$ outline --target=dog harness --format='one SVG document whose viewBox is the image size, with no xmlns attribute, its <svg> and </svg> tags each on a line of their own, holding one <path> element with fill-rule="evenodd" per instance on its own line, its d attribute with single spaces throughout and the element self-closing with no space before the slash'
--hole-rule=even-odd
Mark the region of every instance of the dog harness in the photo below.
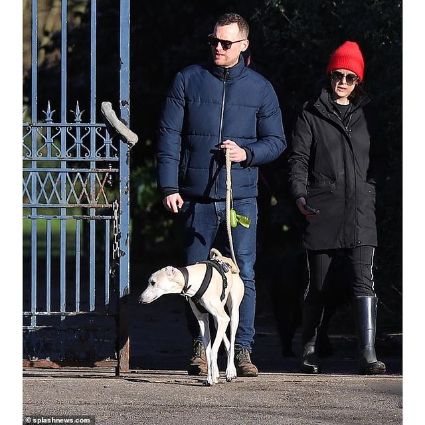
<svg viewBox="0 0 425 425">
<path fill-rule="evenodd" d="M 204 307 L 200 305 L 199 301 L 207 289 L 211 281 L 213 270 L 214 267 L 220 274 L 222 278 L 223 287 L 221 295 L 219 300 L 223 301 L 225 296 L 225 291 L 227 287 L 227 278 L 225 273 L 229 271 L 229 266 L 225 263 L 221 261 L 215 260 L 206 260 L 196 264 L 206 264 L 206 271 L 202 282 L 197 292 L 191 297 L 193 301 L 201 312 L 205 313 L 207 312 Z M 187 292 L 190 288 L 189 281 L 189 276 L 188 271 L 186 267 L 176 268 L 181 271 L 184 277 L 185 284 L 182 290 L 181 295 L 186 296 Z"/>
</svg>

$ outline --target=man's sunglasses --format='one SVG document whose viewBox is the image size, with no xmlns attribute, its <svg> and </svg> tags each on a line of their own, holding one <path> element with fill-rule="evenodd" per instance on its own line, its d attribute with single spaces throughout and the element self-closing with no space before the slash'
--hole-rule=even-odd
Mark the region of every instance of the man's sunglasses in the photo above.
<svg viewBox="0 0 425 425">
<path fill-rule="evenodd" d="M 212 35 L 209 35 L 208 37 L 208 41 L 209 45 L 213 47 L 217 47 L 219 43 L 220 43 L 224 51 L 225 50 L 229 50 L 235 42 L 236 43 L 247 40 L 245 39 L 238 40 L 236 41 L 222 40 L 217 38 Z"/>
<path fill-rule="evenodd" d="M 337 71 L 333 71 L 331 74 L 331 78 L 339 82 L 342 82 L 345 77 L 346 84 L 350 86 L 354 84 L 359 78 L 356 74 L 345 74 L 341 72 Z"/>
</svg>

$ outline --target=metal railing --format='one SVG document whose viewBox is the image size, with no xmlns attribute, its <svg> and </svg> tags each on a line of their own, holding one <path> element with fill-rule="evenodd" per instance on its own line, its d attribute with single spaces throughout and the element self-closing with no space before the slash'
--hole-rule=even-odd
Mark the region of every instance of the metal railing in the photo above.
<svg viewBox="0 0 425 425">
<path fill-rule="evenodd" d="M 38 0 L 32 0 L 32 17 L 31 122 L 23 123 L 23 187 L 24 229 L 24 253 L 28 258 L 28 270 L 23 272 L 30 284 L 24 286 L 24 331 L 34 332 L 45 327 L 65 327 L 66 318 L 80 316 L 89 321 L 91 316 L 113 316 L 117 319 L 116 330 L 117 372 L 129 370 L 129 343 L 127 325 L 127 301 L 129 287 L 129 147 L 117 137 L 111 135 L 103 122 L 97 122 L 96 58 L 97 18 L 97 0 L 90 0 L 90 62 L 88 119 L 85 123 L 79 101 L 72 110 L 68 110 L 67 93 L 70 75 L 68 75 L 67 0 L 61 0 L 60 63 L 60 98 L 59 121 L 54 119 L 55 112 L 49 100 L 41 122 L 38 113 Z M 128 125 L 129 119 L 129 50 L 130 0 L 120 0 L 120 51 L 119 92 L 120 118 Z M 116 288 L 110 283 L 113 271 L 117 278 Z M 117 294 L 115 306 L 110 294 Z"/>
</svg>

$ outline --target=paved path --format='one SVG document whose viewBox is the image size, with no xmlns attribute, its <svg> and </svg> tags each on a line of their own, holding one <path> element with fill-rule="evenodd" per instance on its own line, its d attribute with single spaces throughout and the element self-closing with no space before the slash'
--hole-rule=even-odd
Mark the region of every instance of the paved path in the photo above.
<svg viewBox="0 0 425 425">
<path fill-rule="evenodd" d="M 334 356 L 323 360 L 322 367 L 324 373 L 317 376 L 298 374 L 298 359 L 282 357 L 280 341 L 270 310 L 265 308 L 257 314 L 255 343 L 253 358 L 261 373 L 258 378 L 240 378 L 228 384 L 223 378 L 217 386 L 203 387 L 202 380 L 187 375 L 184 371 L 191 348 L 191 339 L 185 323 L 183 297 L 164 297 L 148 306 L 141 306 L 133 295 L 130 304 L 131 330 L 131 373 L 115 379 L 112 369 L 67 369 L 52 370 L 24 369 L 23 390 L 23 415 L 93 415 L 97 425 L 176 425 L 223 425 L 278 424 L 303 425 L 324 424 L 347 425 L 389 425 L 402 423 L 401 336 L 392 337 L 379 344 L 379 356 L 387 365 L 388 375 L 377 377 L 357 376 L 357 352 L 355 338 L 351 335 L 332 334 L 331 339 L 335 352 Z M 293 346 L 296 354 L 300 352 L 299 332 L 295 337 Z M 220 370 L 225 370 L 224 357 L 219 357 Z"/>
<path fill-rule="evenodd" d="M 336 375 L 326 374 L 315 376 L 291 373 L 262 373 L 256 378 L 240 378 L 228 384 L 223 378 L 216 386 L 204 387 L 200 379 L 190 377 L 181 371 L 134 371 L 119 378 L 113 377 L 112 371 L 100 371 L 72 369 L 50 372 L 31 369 L 24 372 L 24 415 L 94 415 L 97 425 L 144 424 L 156 425 L 181 424 L 191 425 L 236 424 L 241 425 L 260 424 L 271 425 L 275 424 L 306 425 L 314 424 L 363 425 L 389 425 L 402 423 L 402 379 L 400 375 L 391 375 L 380 377 L 363 377 L 355 375 Z"/>
</svg>

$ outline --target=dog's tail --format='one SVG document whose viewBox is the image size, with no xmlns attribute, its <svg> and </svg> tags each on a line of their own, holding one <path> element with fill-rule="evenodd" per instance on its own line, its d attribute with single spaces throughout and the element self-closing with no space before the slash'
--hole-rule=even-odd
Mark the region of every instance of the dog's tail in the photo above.
<svg viewBox="0 0 425 425">
<path fill-rule="evenodd" d="M 239 269 L 232 259 L 223 256 L 220 251 L 214 248 L 213 247 L 210 251 L 210 259 L 217 259 L 230 266 L 231 272 L 235 274 L 239 273 Z"/>
</svg>

